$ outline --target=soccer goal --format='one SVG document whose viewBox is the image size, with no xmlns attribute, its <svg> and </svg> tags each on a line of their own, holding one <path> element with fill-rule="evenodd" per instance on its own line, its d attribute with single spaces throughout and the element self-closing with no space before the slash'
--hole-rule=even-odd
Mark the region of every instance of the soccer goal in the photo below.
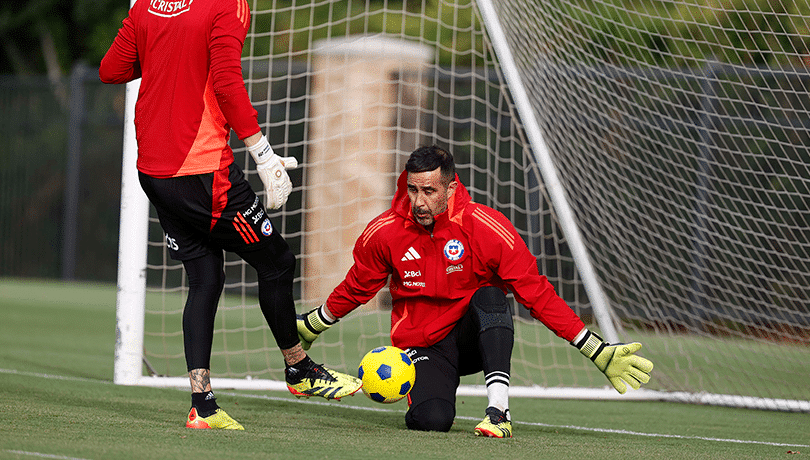
<svg viewBox="0 0 810 460">
<path fill-rule="evenodd" d="M 286 207 L 270 215 L 298 256 L 295 291 L 301 313 L 322 303 L 351 265 L 351 247 L 367 222 L 389 205 L 396 179 L 409 153 L 418 145 L 439 144 L 454 152 L 461 179 L 476 201 L 499 209 L 513 222 L 538 260 L 540 270 L 587 325 L 612 341 L 642 341 L 641 354 L 655 362 L 652 381 L 644 389 L 619 396 L 592 364 L 513 303 L 516 324 L 511 393 L 518 397 L 653 399 L 810 412 L 810 37 L 809 0 L 708 2 L 704 0 L 644 2 L 618 0 L 551 2 L 529 0 L 377 1 L 308 2 L 251 0 L 253 18 L 242 61 L 246 84 L 270 143 L 281 156 L 295 156 L 303 166 L 290 174 L 295 187 Z M 168 258 L 161 229 L 138 185 L 134 167 L 136 149 L 130 117 L 125 130 L 115 382 L 128 385 L 187 386 L 181 326 L 187 283 L 181 265 Z M 227 285 L 218 311 L 211 379 L 216 388 L 283 389 L 283 361 L 257 305 L 255 273 L 235 256 L 226 258 Z M 390 295 L 385 291 L 323 335 L 310 351 L 314 360 L 353 374 L 365 352 L 388 342 Z M 243 145 L 235 140 L 232 147 L 257 191 L 262 188 Z M 482 377 L 464 378 L 460 394 L 485 394 Z M 137 81 L 126 89 L 130 115 L 137 92 Z"/>
</svg>

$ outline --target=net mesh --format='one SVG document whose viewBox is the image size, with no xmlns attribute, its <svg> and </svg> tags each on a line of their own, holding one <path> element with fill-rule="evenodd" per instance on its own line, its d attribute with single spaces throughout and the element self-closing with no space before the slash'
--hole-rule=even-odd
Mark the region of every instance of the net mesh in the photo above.
<svg viewBox="0 0 810 460">
<path fill-rule="evenodd" d="M 656 366 L 656 385 L 666 389 L 806 400 L 810 396 L 805 381 L 810 325 L 808 294 L 808 132 L 808 2 L 801 0 L 785 2 L 565 2 L 553 7 L 544 2 L 500 1 L 496 7 L 519 69 L 553 155 L 598 274 L 627 338 L 642 339 Z"/>
<path fill-rule="evenodd" d="M 810 331 L 808 215 L 809 77 L 807 73 L 810 6 L 806 1 L 583 1 L 549 2 L 501 0 L 494 6 L 600 281 L 623 339 L 644 342 L 642 354 L 656 363 L 651 389 L 810 400 Z M 300 313 L 321 304 L 351 264 L 351 246 L 369 219 L 387 207 L 397 175 L 415 146 L 436 143 L 454 152 L 460 178 L 477 202 L 494 207 L 509 217 L 538 259 L 540 270 L 589 327 L 598 329 L 566 239 L 561 231 L 475 3 L 471 1 L 369 1 L 319 2 L 253 0 L 253 20 L 242 60 L 246 83 L 264 131 L 279 156 L 295 156 L 303 166 L 290 174 L 295 187 L 284 210 L 270 213 L 275 228 L 286 237 L 299 261 L 294 291 Z M 235 256 L 227 255 L 227 285 L 219 308 L 211 375 L 283 380 L 283 360 L 257 306 L 255 274 Z M 151 217 L 145 355 L 157 374 L 184 376 L 181 319 L 186 289 L 182 266 L 167 257 L 159 224 Z M 517 322 L 511 384 L 548 387 L 604 387 L 607 382 L 593 365 L 514 304 Z M 384 288 L 370 307 L 360 308 L 321 337 L 311 351 L 313 359 L 352 374 L 363 355 L 373 347 L 388 343 L 390 297 Z M 233 147 L 256 191 L 262 187 L 242 144 L 234 140 Z M 480 375 L 462 381 L 482 385 Z"/>
</svg>

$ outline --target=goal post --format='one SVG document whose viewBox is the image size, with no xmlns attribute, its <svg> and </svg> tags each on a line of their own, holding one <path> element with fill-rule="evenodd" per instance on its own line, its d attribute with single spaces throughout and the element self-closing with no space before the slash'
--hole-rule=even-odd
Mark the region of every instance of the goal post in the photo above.
<svg viewBox="0 0 810 460">
<path fill-rule="evenodd" d="M 285 236 L 298 259 L 294 289 L 299 313 L 319 305 L 351 266 L 351 247 L 369 219 L 389 206 L 395 180 L 415 146 L 436 143 L 454 152 L 460 177 L 475 201 L 498 209 L 512 221 L 558 293 L 586 323 L 611 341 L 641 341 L 641 354 L 655 362 L 652 381 L 642 389 L 618 396 L 595 366 L 514 303 L 515 335 L 510 392 L 513 396 L 634 400 L 648 399 L 810 412 L 810 261 L 810 33 L 810 0 L 732 2 L 721 5 L 703 1 L 675 2 L 476 0 L 301 2 L 290 0 L 249 0 L 253 15 L 242 61 L 245 83 L 271 145 L 281 156 L 295 156 L 302 166 L 290 172 L 294 188 L 286 207 L 270 213 L 275 228 Z M 115 382 L 120 384 L 187 387 L 180 321 L 188 287 L 181 264 L 168 258 L 162 231 L 135 178 L 131 107 L 137 92 L 128 87 L 122 196 Z M 258 307 L 256 274 L 235 255 L 227 254 L 225 289 L 217 312 L 211 383 L 218 388 L 283 390 L 283 361 Z M 372 302 L 342 320 L 312 346 L 311 357 L 343 372 L 353 373 L 366 351 L 389 342 L 390 296 L 385 288 Z M 231 145 L 255 190 L 263 189 L 245 147 L 236 139 Z M 459 395 L 485 395 L 483 377 L 463 377 Z"/>
<path fill-rule="evenodd" d="M 503 24 L 505 46 L 494 47 L 509 82 L 531 148 L 538 154 L 548 149 L 573 210 L 573 218 L 624 337 L 644 342 L 646 355 L 656 363 L 654 381 L 664 397 L 723 405 L 807 411 L 810 397 L 805 385 L 810 337 L 807 254 L 808 166 L 808 53 L 810 41 L 806 20 L 810 7 L 806 0 L 783 2 L 666 2 L 645 3 L 613 1 L 551 3 L 506 0 L 495 3 L 478 1 L 483 15 Z M 531 135 L 531 119 L 537 117 L 543 136 L 539 143 Z M 529 103 L 521 105 L 518 94 L 525 87 Z M 498 40 L 486 21 L 494 45 Z"/>
<path fill-rule="evenodd" d="M 477 0 L 481 15 L 504 76 L 506 84 L 515 103 L 516 109 L 521 118 L 528 142 L 533 152 L 543 179 L 543 184 L 552 202 L 563 233 L 570 242 L 569 246 L 585 287 L 598 324 L 605 340 L 614 343 L 620 342 L 619 336 L 613 323 L 609 305 L 600 285 L 579 231 L 562 184 L 558 176 L 557 171 L 523 82 L 518 71 L 514 58 L 493 4 L 490 0 Z"/>
<path fill-rule="evenodd" d="M 136 169 L 137 147 L 134 125 L 135 104 L 140 86 L 140 79 L 127 83 L 125 93 L 125 117 L 121 188 L 121 211 L 120 215 L 116 321 L 116 334 L 114 368 L 114 384 L 133 385 L 138 383 L 142 375 L 143 347 L 145 311 L 149 203 L 145 194 L 140 187 Z"/>
<path fill-rule="evenodd" d="M 469 139 L 479 122 L 466 120 L 481 106 L 497 120 L 512 116 L 509 97 L 493 65 L 494 60 L 472 2 L 459 7 L 441 2 L 432 10 L 411 11 L 417 1 L 389 8 L 348 3 L 357 18 L 391 15 L 433 30 L 433 38 L 410 34 L 371 27 L 345 37 L 345 31 L 331 30 L 322 37 L 308 43 L 309 56 L 266 48 L 277 47 L 269 37 L 295 40 L 298 34 L 324 26 L 313 24 L 286 34 L 270 33 L 261 29 L 274 14 L 292 17 L 308 9 L 281 2 L 252 2 L 253 23 L 243 59 L 247 87 L 275 149 L 299 152 L 305 164 L 295 182 L 305 182 L 276 217 L 295 222 L 285 236 L 301 251 L 296 289 L 305 302 L 307 297 L 322 301 L 349 268 L 351 247 L 368 220 L 386 208 L 393 191 L 393 184 L 409 152 L 422 143 L 433 142 L 460 148 L 455 152 L 464 183 L 483 201 L 495 206 L 501 199 L 491 168 L 506 170 L 506 179 L 525 186 L 531 162 L 517 139 L 520 135 L 517 125 L 484 127 L 478 139 Z M 143 205 L 144 198 L 136 180 L 127 180 L 126 173 L 134 173 L 135 144 L 125 141 L 125 165 L 129 163 L 123 182 L 121 248 L 119 277 L 118 340 L 116 356 L 116 383 L 184 387 L 187 383 L 174 362 L 172 370 L 152 369 L 139 361 L 180 360 L 178 320 L 186 287 L 181 265 L 167 259 L 156 220 Z M 255 284 L 242 263 L 232 257 L 228 270 L 240 272 L 226 291 L 219 316 L 256 313 Z M 382 175 L 388 179 L 372 181 L 387 185 L 363 196 L 348 196 L 352 187 L 336 188 L 334 175 L 347 156 L 351 162 L 366 164 L 375 157 L 390 159 L 384 168 L 360 173 L 355 164 L 342 180 L 370 179 Z M 387 292 L 377 298 L 374 312 L 365 307 L 362 323 L 373 317 L 372 326 L 365 325 L 360 347 L 372 347 L 387 340 L 387 323 L 376 315 L 386 310 Z M 237 377 L 212 377 L 212 383 L 231 388 L 276 388 L 280 381 L 247 371 Z M 440 57 L 442 46 L 453 43 L 453 37 L 460 37 L 477 47 L 464 51 L 460 57 Z M 348 126 L 342 133 L 326 135 L 317 131 L 367 118 L 363 111 L 379 113 L 381 118 L 367 121 L 358 131 Z M 274 106 L 284 106 L 285 115 L 299 110 L 294 99 L 303 97 L 310 112 L 301 121 L 285 116 L 273 121 Z M 499 143 L 508 145 L 520 158 L 491 160 L 491 151 L 499 148 Z M 284 142 L 298 124 L 304 124 L 309 137 Z M 368 99 L 353 112 L 345 107 L 353 105 L 344 93 Z M 364 158 L 345 144 L 373 145 Z M 251 164 L 244 150 L 235 145 L 238 160 L 249 169 Z M 159 339 L 162 348 L 174 347 L 172 352 L 153 353 L 152 338 Z M 548 220 L 551 207 L 543 197 L 543 206 L 534 212 Z M 610 321 L 601 330 L 610 339 L 618 339 Z M 349 209 L 359 201 L 366 212 L 362 219 Z M 304 81 L 306 92 L 294 96 L 296 82 Z M 174 331 L 165 332 L 166 318 L 175 317 Z M 161 331 L 150 330 L 150 318 L 159 320 Z M 459 97 L 443 92 L 459 88 L 468 93 Z M 236 352 L 214 350 L 229 361 Z M 325 343 L 323 349 L 343 348 L 343 343 Z M 353 372 L 342 356 L 338 369 Z M 138 91 L 128 89 L 127 100 L 133 103 Z M 326 189 L 331 200 L 313 199 Z M 511 211 L 519 219 L 526 219 L 524 210 Z M 263 327 L 252 319 L 251 334 Z M 131 129 L 133 111 L 127 110 L 127 125 Z M 321 159 L 316 154 L 323 149 L 332 156 Z M 387 95 L 379 95 L 390 87 L 393 80 L 396 88 Z M 218 334 L 226 337 L 230 330 L 223 325 Z M 316 268 L 319 263 L 333 268 L 327 272 Z M 322 352 L 322 359 L 329 362 L 332 352 Z M 159 305 L 147 306 L 147 294 Z M 314 179 L 323 168 L 327 179 Z M 313 227 L 312 222 L 326 222 L 325 228 Z M 261 373 L 279 375 L 278 359 L 275 370 Z M 472 384 L 464 391 L 483 392 Z M 149 247 L 149 263 L 141 251 Z M 350 81 L 346 75 L 359 75 L 359 80 Z M 260 353 L 272 354 L 271 344 Z M 610 320 L 603 309 L 597 316 Z M 478 92 L 489 98 L 478 102 Z M 143 377 L 144 370 L 157 375 Z M 497 138 L 506 132 L 506 142 Z M 600 286 L 590 283 L 598 294 Z M 336 206 L 350 200 L 350 206 Z M 336 220 L 342 225 L 329 225 Z"/>
</svg>

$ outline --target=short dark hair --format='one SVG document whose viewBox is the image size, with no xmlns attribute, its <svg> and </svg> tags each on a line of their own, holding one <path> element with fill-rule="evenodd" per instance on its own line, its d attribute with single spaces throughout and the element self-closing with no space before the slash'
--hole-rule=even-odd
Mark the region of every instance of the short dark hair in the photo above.
<svg viewBox="0 0 810 460">
<path fill-rule="evenodd" d="M 405 170 L 411 173 L 424 172 L 432 171 L 441 167 L 442 184 L 446 185 L 450 184 L 455 178 L 456 174 L 454 160 L 451 153 L 435 145 L 430 146 L 424 146 L 419 148 L 412 152 L 405 166 Z"/>
</svg>

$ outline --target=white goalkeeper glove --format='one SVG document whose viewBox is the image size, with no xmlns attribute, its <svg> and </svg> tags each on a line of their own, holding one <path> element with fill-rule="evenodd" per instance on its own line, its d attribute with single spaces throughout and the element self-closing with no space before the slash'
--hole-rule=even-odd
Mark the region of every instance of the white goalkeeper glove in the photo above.
<svg viewBox="0 0 810 460">
<path fill-rule="evenodd" d="M 625 383 L 634 389 L 639 389 L 641 384 L 649 382 L 653 365 L 651 361 L 634 354 L 642 348 L 642 344 L 637 342 L 627 344 L 621 343 L 612 345 L 603 341 L 601 337 L 585 328 L 585 333 L 572 343 L 582 354 L 591 359 L 600 370 L 605 374 L 612 385 L 620 394 L 624 394 L 627 389 Z"/>
<path fill-rule="evenodd" d="M 329 316 L 325 311 L 326 307 L 324 303 L 321 306 L 314 309 L 305 314 L 297 314 L 297 330 L 303 350 L 309 350 L 313 342 L 318 338 L 319 334 L 329 328 L 339 320 L 331 320 Z"/>
<path fill-rule="evenodd" d="M 297 160 L 293 157 L 280 157 L 274 153 L 266 137 L 262 135 L 259 141 L 255 144 L 249 147 L 248 150 L 256 162 L 259 175 L 265 187 L 268 202 L 267 204 L 270 209 L 277 209 L 282 207 L 286 202 L 292 190 L 292 183 L 285 169 L 295 169 L 298 165 Z"/>
</svg>

